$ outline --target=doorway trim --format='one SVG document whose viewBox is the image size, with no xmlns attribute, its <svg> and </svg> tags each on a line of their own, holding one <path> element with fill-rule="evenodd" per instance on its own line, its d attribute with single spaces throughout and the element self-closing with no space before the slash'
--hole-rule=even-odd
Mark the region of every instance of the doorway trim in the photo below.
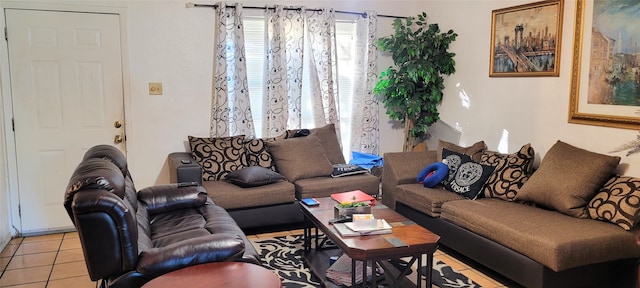
<svg viewBox="0 0 640 288">
<path fill-rule="evenodd" d="M 29 235 L 23 234 L 19 210 L 20 202 L 21 204 L 18 181 L 17 154 L 12 122 L 13 116 L 13 96 L 11 92 L 8 47 L 7 41 L 2 41 L 0 48 L 0 70 L 0 97 L 2 108 L 2 131 L 4 139 L 4 151 L 0 151 L 5 157 L 7 163 L 0 163 L 5 165 L 6 177 L 5 187 L 1 188 L 8 190 L 10 217 L 9 221 L 12 236 L 29 236 L 39 234 L 62 232 L 50 230 L 34 232 Z M 6 26 L 4 9 L 17 9 L 71 12 L 100 13 L 117 14 L 119 18 L 120 30 L 120 40 L 123 93 L 125 128 L 126 133 L 131 135 L 133 128 L 130 122 L 131 116 L 131 97 L 129 57 L 128 24 L 128 16 L 126 7 L 94 6 L 83 3 L 79 5 L 74 5 L 59 3 L 45 3 L 10 1 L 0 1 L 1 12 L 0 17 L 2 28 Z M 60 191 L 60 197 L 64 196 L 64 191 Z M 125 144 L 125 151 L 129 145 Z"/>
</svg>

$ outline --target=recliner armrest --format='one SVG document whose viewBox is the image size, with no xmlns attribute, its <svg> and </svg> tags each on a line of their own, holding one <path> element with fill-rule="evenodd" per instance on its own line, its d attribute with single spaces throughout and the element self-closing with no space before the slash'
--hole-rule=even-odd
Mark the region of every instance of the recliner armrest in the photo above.
<svg viewBox="0 0 640 288">
<path fill-rule="evenodd" d="M 149 214 L 151 215 L 179 209 L 197 207 L 204 205 L 208 199 L 206 190 L 201 186 L 194 186 L 180 187 L 176 184 L 166 184 L 147 187 L 138 191 L 138 200 L 144 203 Z"/>
<path fill-rule="evenodd" d="M 169 272 L 190 266 L 211 262 L 232 261 L 241 257 L 245 250 L 244 241 L 237 235 L 226 233 L 220 233 L 193 238 L 174 243 L 161 248 L 154 248 L 141 252 L 138 264 L 136 270 L 144 275 L 158 276 Z"/>
<path fill-rule="evenodd" d="M 168 159 L 170 178 L 170 183 L 197 182 L 202 184 L 203 175 L 202 167 L 192 158 L 190 153 L 186 152 L 175 152 L 168 155 Z"/>
</svg>

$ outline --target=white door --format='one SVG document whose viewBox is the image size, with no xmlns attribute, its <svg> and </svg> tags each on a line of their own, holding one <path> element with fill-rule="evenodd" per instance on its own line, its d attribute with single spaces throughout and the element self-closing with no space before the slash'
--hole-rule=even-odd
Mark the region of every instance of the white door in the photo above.
<svg viewBox="0 0 640 288">
<path fill-rule="evenodd" d="M 21 226 L 23 234 L 37 233 L 73 227 L 63 205 L 64 193 L 71 174 L 87 149 L 96 144 L 114 144 L 124 151 L 124 142 L 116 143 L 116 136 L 124 138 L 124 111 L 119 16 L 114 14 L 103 14 L 13 9 L 6 9 L 9 60 L 17 161 Z"/>
</svg>

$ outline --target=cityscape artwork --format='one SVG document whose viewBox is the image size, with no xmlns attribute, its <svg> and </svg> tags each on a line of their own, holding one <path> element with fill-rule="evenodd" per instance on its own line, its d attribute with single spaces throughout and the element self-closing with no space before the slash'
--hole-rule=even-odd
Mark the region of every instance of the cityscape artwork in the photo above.
<svg viewBox="0 0 640 288">
<path fill-rule="evenodd" d="M 562 24 L 563 1 L 545 1 L 511 7 L 492 11 L 492 23 L 490 73 L 491 77 L 500 76 L 504 77 L 523 76 L 559 76 L 560 51 Z"/>
</svg>

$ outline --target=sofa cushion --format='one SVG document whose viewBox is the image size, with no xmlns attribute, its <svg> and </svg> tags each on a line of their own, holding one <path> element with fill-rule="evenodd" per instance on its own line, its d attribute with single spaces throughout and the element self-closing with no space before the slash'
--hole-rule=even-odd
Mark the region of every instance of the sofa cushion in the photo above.
<svg viewBox="0 0 640 288">
<path fill-rule="evenodd" d="M 441 186 L 437 187 L 425 188 L 422 184 L 416 183 L 414 184 L 404 184 L 396 186 L 394 193 L 397 201 L 402 203 L 416 210 L 426 214 L 432 217 L 439 217 L 442 204 L 449 201 L 466 199 L 464 197 L 456 193 L 452 193 L 446 190 Z"/>
<path fill-rule="evenodd" d="M 600 221 L 571 217 L 557 212 L 493 198 L 483 198 L 473 201 L 466 200 L 445 202 L 442 206 L 441 218 L 520 253 L 534 260 L 555 271 L 560 271 L 580 266 L 620 259 L 640 257 L 640 248 L 635 244 L 634 234 L 624 230 L 615 225 Z"/>
<path fill-rule="evenodd" d="M 453 143 L 447 142 L 448 141 L 439 140 L 436 150 L 437 156 L 437 161 L 442 161 L 443 157 L 442 155 L 443 147 L 451 151 L 452 151 L 470 156 L 474 161 L 478 162 L 481 160 L 482 152 L 487 149 L 487 147 L 484 141 L 479 141 L 468 147 L 462 147 Z"/>
<path fill-rule="evenodd" d="M 324 152 L 323 146 L 318 137 L 310 135 L 305 137 L 299 137 L 286 139 L 273 142 L 267 142 L 268 148 L 274 159 L 278 172 L 284 176 L 291 182 L 304 178 L 308 178 L 322 176 L 329 176 L 333 171 L 333 167 Z"/>
<path fill-rule="evenodd" d="M 379 195 L 379 178 L 367 173 L 368 174 L 355 175 L 347 177 L 341 177 L 337 178 L 329 177 L 317 177 L 301 179 L 294 182 L 296 193 L 296 199 L 311 198 L 330 197 L 331 194 L 356 190 L 360 190 L 370 195 Z"/>
<path fill-rule="evenodd" d="M 264 139 L 252 139 L 248 140 L 245 140 L 244 147 L 246 152 L 247 158 L 247 166 L 259 166 L 271 169 L 271 170 L 276 171 L 276 168 L 273 162 L 273 159 L 267 148 L 267 146 Z"/>
<path fill-rule="evenodd" d="M 251 166 L 247 167 L 231 172 L 224 177 L 226 181 L 241 187 L 255 187 L 264 185 L 269 184 L 280 181 L 286 179 L 282 175 L 267 168 L 258 166 Z"/>
<path fill-rule="evenodd" d="M 640 178 L 625 176 L 615 176 L 610 179 L 605 184 L 588 204 L 588 208 L 589 216 L 593 219 L 607 221 L 618 225 L 626 230 L 631 230 L 640 220 Z"/>
<path fill-rule="evenodd" d="M 475 199 L 480 195 L 485 184 L 495 169 L 495 167 L 481 164 L 474 161 L 469 158 L 460 157 L 462 161 L 457 168 L 452 178 L 444 184 L 444 188 L 449 191 L 459 194 L 464 197 L 470 199 Z M 446 158 L 446 161 L 450 159 L 451 156 Z M 464 156 L 466 155 L 459 154 L 459 156 Z M 444 154 L 446 151 L 443 151 L 443 156 Z M 455 152 L 450 152 L 455 154 Z"/>
<path fill-rule="evenodd" d="M 563 142 L 557 141 L 549 150 L 542 160 L 539 168 L 521 188 L 515 199 L 521 201 L 530 201 L 572 216 L 582 218 L 588 218 L 588 213 L 586 207 L 589 202 L 607 180 L 611 178 L 620 160 L 619 156 L 610 156 L 588 151 Z"/>
<path fill-rule="evenodd" d="M 188 136 L 188 139 L 192 156 L 195 160 L 203 169 L 203 181 L 222 180 L 226 174 L 244 167 L 246 162 L 246 156 L 244 146 L 244 136 L 240 136 L 213 138 L 203 138 Z"/>
<path fill-rule="evenodd" d="M 292 203 L 295 199 L 294 185 L 286 181 L 281 181 L 266 185 L 261 186 L 244 188 L 225 181 L 204 181 L 203 186 L 207 191 L 208 195 L 213 199 L 214 203 L 228 210 L 263 206 L 287 203 Z"/>
<path fill-rule="evenodd" d="M 346 162 L 342 152 L 342 149 L 336 133 L 335 124 L 329 124 L 322 127 L 311 129 L 311 134 L 309 135 L 317 136 L 320 140 L 322 144 L 325 154 L 331 163 L 332 164 L 345 164 Z"/>
<path fill-rule="evenodd" d="M 485 150 L 482 154 L 481 164 L 493 166 L 496 168 L 487 181 L 484 187 L 483 192 L 484 197 L 494 197 L 509 201 L 513 201 L 518 192 L 527 180 L 532 172 L 532 166 L 535 154 L 534 150 L 529 143 L 520 148 L 520 150 L 512 154 L 502 154 L 497 152 Z"/>
</svg>

